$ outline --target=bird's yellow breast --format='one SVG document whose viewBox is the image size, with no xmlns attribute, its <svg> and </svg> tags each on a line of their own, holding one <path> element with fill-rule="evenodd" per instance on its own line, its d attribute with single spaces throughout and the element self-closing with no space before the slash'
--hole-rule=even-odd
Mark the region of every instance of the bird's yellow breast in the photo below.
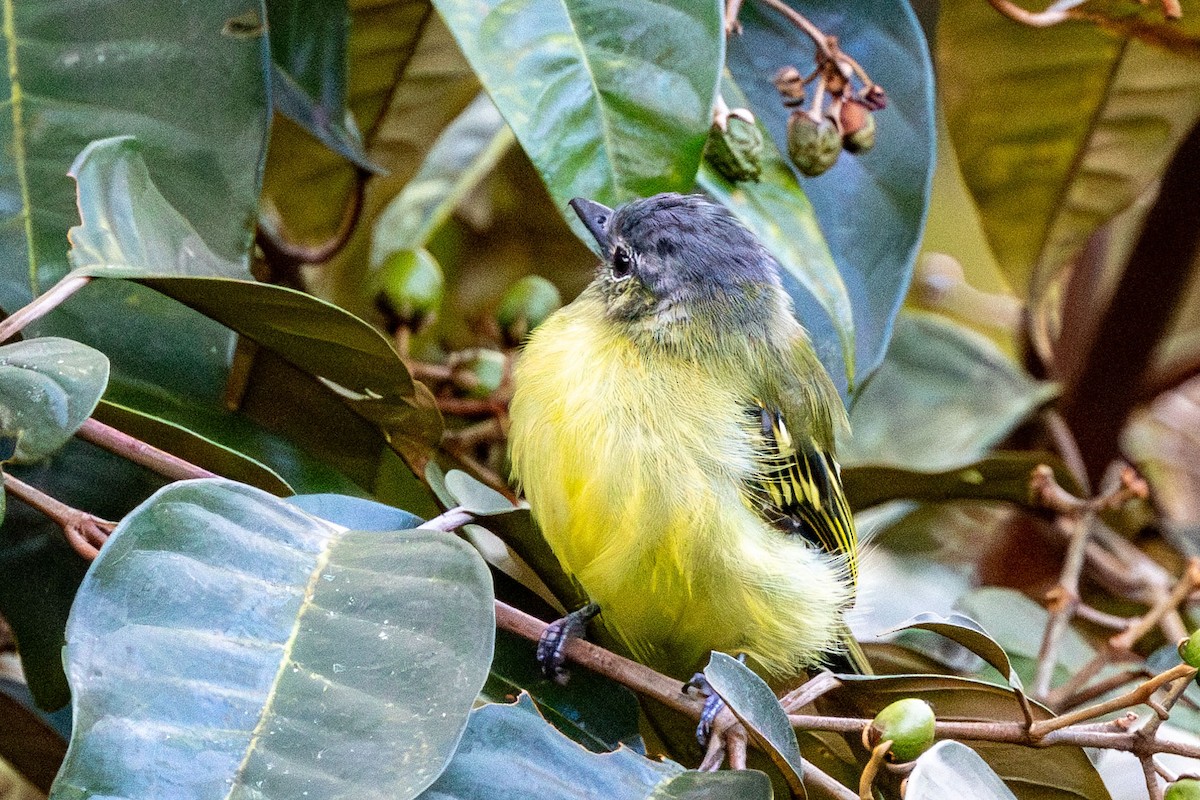
<svg viewBox="0 0 1200 800">
<path fill-rule="evenodd" d="M 702 665 L 711 649 L 749 653 L 772 674 L 788 675 L 811 663 L 835 642 L 838 614 L 849 593 L 829 557 L 765 524 L 752 508 L 744 487 L 760 467 L 755 455 L 760 436 L 745 388 L 755 384 L 749 365 L 711 363 L 666 349 L 637 344 L 604 316 L 600 302 L 585 296 L 552 317 L 536 331 L 517 364 L 510 436 L 513 468 L 547 540 L 561 562 L 599 606 L 605 624 L 640 660 L 684 678 Z"/>
</svg>

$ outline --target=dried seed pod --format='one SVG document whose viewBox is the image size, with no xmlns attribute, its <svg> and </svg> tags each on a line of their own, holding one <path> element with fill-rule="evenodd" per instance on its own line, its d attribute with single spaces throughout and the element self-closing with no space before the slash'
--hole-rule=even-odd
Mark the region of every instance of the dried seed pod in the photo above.
<svg viewBox="0 0 1200 800">
<path fill-rule="evenodd" d="M 773 82 L 781 96 L 784 106 L 795 107 L 803 104 L 806 96 L 803 77 L 799 71 L 793 66 L 785 66 L 779 70 L 773 78 Z"/>
<path fill-rule="evenodd" d="M 856 100 L 848 100 L 841 104 L 839 120 L 843 138 L 842 142 L 844 149 L 848 152 L 856 154 L 868 151 L 875 145 L 875 120 L 873 115 L 866 105 Z"/>
<path fill-rule="evenodd" d="M 714 168 L 731 181 L 758 181 L 762 169 L 761 158 L 764 145 L 762 134 L 757 124 L 746 119 L 749 112 L 743 115 L 740 108 L 727 117 L 724 127 L 714 121 L 705 150 L 705 157 Z"/>
<path fill-rule="evenodd" d="M 863 89 L 860 93 L 859 99 L 870 111 L 878 111 L 886 108 L 888 101 L 886 93 L 882 87 L 877 84 L 872 84 Z"/>
<path fill-rule="evenodd" d="M 818 176 L 828 170 L 836 161 L 842 149 L 842 140 L 835 121 L 827 116 L 818 121 L 804 112 L 796 111 L 791 114 L 788 121 L 788 152 L 792 161 L 803 174 L 810 177 Z"/>
</svg>

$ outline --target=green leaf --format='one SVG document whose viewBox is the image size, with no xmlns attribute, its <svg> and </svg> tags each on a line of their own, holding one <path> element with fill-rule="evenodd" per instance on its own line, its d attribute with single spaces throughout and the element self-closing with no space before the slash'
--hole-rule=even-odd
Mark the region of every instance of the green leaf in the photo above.
<svg viewBox="0 0 1200 800">
<path fill-rule="evenodd" d="M 382 532 L 417 528 L 424 520 L 406 511 L 371 500 L 330 493 L 293 496 L 287 499 L 288 503 L 309 514 L 352 530 Z"/>
<path fill-rule="evenodd" d="M 503 495 L 475 479 L 466 473 L 459 470 L 451 470 L 445 477 L 445 488 L 455 500 L 457 505 L 476 516 L 491 516 L 516 511 L 517 507 Z"/>
<path fill-rule="evenodd" d="M 489 704 L 473 711 L 463 739 L 449 766 L 433 786 L 421 795 L 421 800 L 472 800 L 507 797 L 552 797 L 556 800 L 570 800 L 602 797 L 609 800 L 766 800 L 772 797 L 768 777 L 756 771 L 702 773 L 690 771 L 671 761 L 652 760 L 625 748 L 603 755 L 591 753 L 560 734 L 540 717 L 528 695 L 522 694 L 515 705 Z"/>
<path fill-rule="evenodd" d="M 1018 591 L 996 587 L 982 587 L 966 594 L 956 602 L 956 606 L 985 625 L 1002 647 L 1010 654 L 1031 659 L 1038 659 L 1042 635 L 1048 621 L 1048 613 L 1045 608 Z M 1095 654 L 1094 648 L 1073 628 L 1067 627 L 1063 633 L 1057 653 L 1058 663 L 1074 673 L 1087 664 Z"/>
<path fill-rule="evenodd" d="M 249 249 L 269 112 L 265 78 L 268 50 L 260 25 L 265 16 L 260 2 L 227 0 L 198 4 L 165 4 L 152 0 L 101 0 L 80 17 L 78 9 L 52 5 L 14 4 L 5 19 L 9 66 L 0 91 L 8 109 L 1 124 L 5 234 L 1 239 L 0 305 L 11 312 L 66 273 L 66 231 L 75 215 L 75 196 L 63 176 L 75 155 L 94 139 L 117 135 L 136 135 L 144 144 L 147 163 L 168 200 L 182 211 L 208 246 L 225 259 L 243 261 Z M 245 23 L 236 35 L 226 24 L 235 17 Z"/>
<path fill-rule="evenodd" d="M 251 485 L 281 497 L 294 494 L 293 488 L 274 470 L 254 458 L 225 446 L 173 422 L 102 399 L 93 414 L 94 418 L 138 439 L 224 477 Z"/>
<path fill-rule="evenodd" d="M 1059 484 L 1076 495 L 1082 494 L 1074 478 L 1055 454 L 1047 452 L 1011 451 L 994 453 L 980 460 L 949 470 L 934 472 L 862 465 L 845 468 L 842 473 L 843 486 L 852 509 L 860 510 L 898 499 L 938 502 L 953 500 L 1002 500 L 1019 505 L 1030 504 L 1030 477 L 1036 467 L 1043 464 L 1051 467 Z"/>
<path fill-rule="evenodd" d="M 78 180 L 82 224 L 72 229 L 71 259 L 77 274 L 134 279 L 181 302 L 279 354 L 290 363 L 321 381 L 356 413 L 376 425 L 391 446 L 403 452 L 420 452 L 439 438 L 442 422 L 429 393 L 415 385 L 389 342 L 372 326 L 334 305 L 290 288 L 235 278 L 237 266 L 214 255 L 148 180 L 136 141 L 124 137 L 95 142 L 80 155 L 72 172 Z"/>
<path fill-rule="evenodd" d="M 616 0 L 520 0 L 516 2 L 435 0 L 435 5 L 526 153 L 537 167 L 561 212 L 575 195 L 612 205 L 663 191 L 688 191 L 692 187 L 707 134 L 724 53 L 721 4 L 713 0 L 654 0 L 634 5 Z"/>
<path fill-rule="evenodd" d="M 311 96 L 285 71 L 274 63 L 271 72 L 273 98 L 276 110 L 301 127 L 304 131 L 330 150 L 361 169 L 370 172 L 380 172 L 384 169 L 373 162 L 365 152 L 358 131 L 336 120 L 336 116 L 331 116 L 330 111 Z"/>
<path fill-rule="evenodd" d="M 528 508 L 521 508 L 511 512 L 490 517 L 487 521 L 486 529 L 494 534 L 506 544 L 530 566 L 550 590 L 564 608 L 569 609 L 581 608 L 589 602 L 581 587 L 564 570 L 534 521 Z"/>
<path fill-rule="evenodd" d="M 381 532 L 346 531 L 309 516 L 258 490 L 221 479 L 175 483 L 157 493 L 124 519 L 87 574 L 68 625 L 65 658 L 73 689 L 74 731 L 64 766 L 55 784 L 56 797 L 158 796 L 165 784 L 174 798 L 225 796 L 229 791 L 292 797 L 378 796 L 414 798 L 436 778 L 454 751 L 491 657 L 493 622 L 491 576 L 471 548 L 452 535 L 424 530 Z"/>
<path fill-rule="evenodd" d="M 39 460 L 59 449 L 90 416 L 106 387 L 109 371 L 109 362 L 102 353 L 78 342 L 59 338 L 48 337 L 18 342 L 0 347 L 0 439 L 12 442 L 15 448 L 9 458 L 16 462 L 30 462 Z"/>
<path fill-rule="evenodd" d="M 906 630 L 924 630 L 937 633 L 956 642 L 981 658 L 999 672 L 1008 682 L 1011 689 L 1018 695 L 1023 694 L 1023 686 L 1019 676 L 1013 668 L 1005 651 L 988 633 L 979 623 L 969 617 L 959 614 L 952 614 L 946 617 L 929 612 L 918 615 L 896 627 L 890 633 Z"/>
<path fill-rule="evenodd" d="M 979 755 L 969 747 L 953 741 L 941 741 L 917 759 L 914 770 L 909 777 L 904 800 L 938 800 L 949 797 L 970 797 L 976 800 L 1017 800 L 1017 798 Z"/>
<path fill-rule="evenodd" d="M 877 113 L 877 145 L 861 156 L 842 155 L 835 166 L 820 178 L 800 180 L 849 292 L 853 310 L 855 359 L 844 367 L 836 364 L 829 370 L 834 376 L 853 372 L 852 384 L 860 387 L 884 359 L 894 319 L 908 287 L 923 227 L 934 160 L 933 78 L 925 38 L 909 3 L 896 0 L 890 3 L 808 0 L 790 3 L 825 33 L 837 36 L 840 48 L 857 60 L 888 92 L 889 108 Z M 795 64 L 804 75 L 813 70 L 813 43 L 783 16 L 762 4 L 746 3 L 738 15 L 745 32 L 729 39 L 729 69 L 750 100 L 750 107 L 771 134 L 781 152 L 786 152 L 786 123 L 790 110 L 783 106 L 770 79 L 781 67 Z M 797 298 L 800 317 L 818 340 L 835 338 L 817 299 L 803 293 Z"/>
<path fill-rule="evenodd" d="M 1059 279 L 1070 258 L 1094 230 L 1135 201 L 1159 177 L 1170 155 L 1200 115 L 1200 74 L 1194 57 L 1200 38 L 1200 20 L 1194 12 L 1164 24 L 1158 12 L 1157 30 L 1191 46 L 1191 59 L 1130 37 L 1137 26 L 1149 33 L 1154 29 L 1139 23 L 1118 34 L 1083 21 L 1038 29 L 1017 25 L 985 4 L 948 4 L 938 18 L 937 57 L 947 119 L 965 180 L 980 208 L 983 225 L 997 257 L 1013 288 L 1039 302 Z M 1100 15 L 1123 16 L 1136 6 L 1090 3 Z"/>
<path fill-rule="evenodd" d="M 911 470 L 934 471 L 957 469 L 976 460 L 1055 395 L 1052 385 L 1033 380 L 1004 357 L 991 342 L 976 333 L 931 314 L 908 312 L 898 317 L 895 336 L 883 366 L 858 396 L 850 414 L 853 436 L 840 446 L 839 457 L 845 465 L 886 464 Z"/>
<path fill-rule="evenodd" d="M 764 137 L 762 172 L 758 181 L 745 181 L 733 184 L 707 163 L 703 163 L 697 177 L 698 186 L 729 209 L 759 238 L 781 265 L 786 288 L 799 303 L 808 298 L 815 300 L 828 321 L 818 329 L 822 334 L 831 324 L 835 338 L 815 337 L 813 344 L 831 376 L 854 382 L 854 320 L 850 297 L 817 221 L 812 205 L 788 165 L 768 137 Z M 722 81 L 721 94 L 731 107 L 745 107 L 749 103 L 727 72 Z M 812 320 L 802 319 L 808 328 L 817 329 Z"/>
<path fill-rule="evenodd" d="M 712 688 L 726 703 L 756 743 L 763 747 L 773 762 L 783 773 L 789 786 L 803 796 L 803 763 L 795 734 L 779 701 L 767 683 L 746 666 L 727 654 L 714 651 L 703 673 Z"/>
<path fill-rule="evenodd" d="M 586 669 L 573 669 L 568 683 L 563 685 L 543 674 L 536 660 L 536 643 L 498 629 L 495 652 L 489 676 L 482 693 L 485 699 L 495 702 L 511 702 L 524 691 L 532 697 L 540 713 L 561 732 L 594 752 L 612 751 L 622 744 L 637 741 L 639 736 L 637 699 L 632 692 L 609 678 Z"/>
<path fill-rule="evenodd" d="M 371 263 L 376 266 L 395 251 L 416 250 L 425 246 L 433 232 L 446 220 L 466 194 L 492 169 L 513 144 L 513 135 L 487 94 L 480 94 L 438 137 L 417 172 L 383 210 L 375 221 L 371 247 Z"/>
<path fill-rule="evenodd" d="M 938 720 L 980 721 L 987 720 L 1018 722 L 1023 720 L 1011 689 L 967 678 L 931 675 L 902 675 L 898 676 L 839 676 L 843 684 L 824 697 L 845 715 L 873 718 L 880 710 L 896 700 L 911 697 L 925 700 L 933 706 Z M 1032 749 L 1019 745 L 987 742 L 972 743 L 984 760 L 1008 785 L 1019 787 L 1021 797 L 1031 800 L 1112 800 L 1102 780 L 1082 748 L 1064 747 Z M 1051 718 L 1052 712 L 1036 703 L 1030 703 L 1034 721 Z"/>
</svg>

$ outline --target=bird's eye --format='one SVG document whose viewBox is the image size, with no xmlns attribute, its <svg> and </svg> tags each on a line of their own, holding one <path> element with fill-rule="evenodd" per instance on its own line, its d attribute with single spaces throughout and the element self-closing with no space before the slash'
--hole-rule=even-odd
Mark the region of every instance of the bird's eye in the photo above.
<svg viewBox="0 0 1200 800">
<path fill-rule="evenodd" d="M 632 258 L 628 250 L 624 247 L 619 246 L 615 250 L 612 257 L 612 273 L 615 279 L 621 279 L 628 278 L 632 271 Z"/>
</svg>

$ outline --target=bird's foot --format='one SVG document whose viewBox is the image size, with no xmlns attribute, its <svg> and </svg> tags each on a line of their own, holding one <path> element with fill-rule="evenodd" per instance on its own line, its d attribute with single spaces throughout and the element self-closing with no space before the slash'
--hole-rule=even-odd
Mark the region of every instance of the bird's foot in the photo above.
<svg viewBox="0 0 1200 800">
<path fill-rule="evenodd" d="M 715 692 L 702 672 L 697 672 L 692 677 L 683 687 L 682 691 L 686 692 L 690 689 L 695 689 L 706 698 L 696 731 L 696 738 L 701 746 L 708 747 L 715 720 L 726 707 L 726 703 Z M 738 662 L 745 663 L 746 656 L 743 652 L 737 655 Z"/>
<path fill-rule="evenodd" d="M 572 612 L 550 624 L 542 634 L 537 645 L 536 658 L 543 673 L 560 684 L 565 684 L 570 676 L 564 666 L 566 658 L 565 653 L 566 646 L 571 639 L 585 637 L 587 623 L 600 613 L 600 607 L 593 602 Z"/>
</svg>

